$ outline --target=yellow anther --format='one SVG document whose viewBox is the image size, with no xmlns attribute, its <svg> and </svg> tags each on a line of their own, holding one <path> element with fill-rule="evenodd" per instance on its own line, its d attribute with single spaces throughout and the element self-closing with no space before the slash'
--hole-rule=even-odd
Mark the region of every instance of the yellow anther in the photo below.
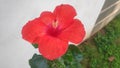
<svg viewBox="0 0 120 68">
<path fill-rule="evenodd" d="M 57 20 L 56 22 L 53 22 L 52 24 L 53 28 L 57 28 L 58 24 Z"/>
</svg>

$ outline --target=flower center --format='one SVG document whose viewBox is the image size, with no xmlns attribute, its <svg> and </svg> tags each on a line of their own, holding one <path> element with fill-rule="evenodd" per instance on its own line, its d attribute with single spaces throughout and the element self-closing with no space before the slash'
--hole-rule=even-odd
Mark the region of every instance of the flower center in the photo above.
<svg viewBox="0 0 120 68">
<path fill-rule="evenodd" d="M 58 22 L 56 21 L 52 23 L 53 28 L 57 28 L 58 24 Z"/>
<path fill-rule="evenodd" d="M 59 22 L 55 21 L 50 25 L 48 26 L 47 33 L 48 34 L 51 36 L 55 37 L 59 35 L 61 31 L 58 25 L 58 23 Z"/>
</svg>

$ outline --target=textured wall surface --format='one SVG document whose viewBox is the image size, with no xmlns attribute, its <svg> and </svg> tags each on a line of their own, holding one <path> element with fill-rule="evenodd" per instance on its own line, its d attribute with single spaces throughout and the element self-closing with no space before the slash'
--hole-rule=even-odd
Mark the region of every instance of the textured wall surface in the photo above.
<svg viewBox="0 0 120 68">
<path fill-rule="evenodd" d="M 30 68 L 28 64 L 28 59 L 31 58 L 34 53 L 37 52 L 28 42 L 24 41 L 21 37 L 21 30 L 23 25 L 29 20 L 39 16 L 41 12 L 45 10 L 49 10 L 52 11 L 55 7 L 57 5 L 65 3 L 73 5 L 77 11 L 78 14 L 77 17 L 78 18 L 82 21 L 85 27 L 86 33 L 87 33 L 85 38 L 89 37 L 90 34 L 95 24 L 95 22 L 99 14 L 105 0 L 71 0 L 0 0 L 0 68 Z"/>
</svg>

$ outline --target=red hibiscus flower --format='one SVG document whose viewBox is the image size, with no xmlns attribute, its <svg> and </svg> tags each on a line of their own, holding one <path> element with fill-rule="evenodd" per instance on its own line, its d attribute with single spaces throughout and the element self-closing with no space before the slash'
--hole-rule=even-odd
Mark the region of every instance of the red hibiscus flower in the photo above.
<svg viewBox="0 0 120 68">
<path fill-rule="evenodd" d="M 63 55 L 67 51 L 68 47 L 68 42 L 71 42 L 76 44 L 80 43 L 83 39 L 85 35 L 85 32 L 83 24 L 78 19 L 74 19 L 75 15 L 76 17 L 76 12 L 74 8 L 71 6 L 66 4 L 62 4 L 62 5 L 57 6 L 53 12 L 47 11 L 42 12 L 40 16 L 41 17 L 35 18 L 36 19 L 30 21 L 23 27 L 22 31 L 22 35 L 23 39 L 24 39 L 28 41 L 33 44 L 33 43 L 37 43 L 38 45 L 39 52 L 44 56 L 42 57 L 48 58 L 46 59 L 52 60 L 56 59 Z"/>
</svg>

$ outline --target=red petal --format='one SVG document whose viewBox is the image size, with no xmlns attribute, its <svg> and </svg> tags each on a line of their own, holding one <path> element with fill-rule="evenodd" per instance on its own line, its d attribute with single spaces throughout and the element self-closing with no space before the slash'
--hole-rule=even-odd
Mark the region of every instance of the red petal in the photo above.
<svg viewBox="0 0 120 68">
<path fill-rule="evenodd" d="M 72 6 L 66 4 L 62 4 L 64 5 L 57 6 L 54 11 L 54 13 L 56 17 L 57 21 L 58 20 L 60 27 L 61 28 L 63 29 L 67 27 L 71 24 L 73 23 L 70 21 L 73 21 L 73 19 L 76 15 L 76 11 L 75 10 Z"/>
<path fill-rule="evenodd" d="M 72 19 L 76 16 L 76 12 L 74 8 L 71 6 L 66 4 L 62 4 L 62 5 L 56 7 L 54 11 L 54 13 L 57 17 L 62 18 L 67 20 L 71 20 Z"/>
<path fill-rule="evenodd" d="M 49 25 L 54 22 L 56 18 L 53 13 L 52 13 L 48 11 L 43 11 L 45 12 L 42 12 L 40 16 L 40 20 L 47 25 Z"/>
<path fill-rule="evenodd" d="M 35 19 L 31 21 L 30 21 L 25 25 L 24 26 L 22 29 L 22 35 L 23 39 L 24 39 L 32 43 L 34 43 L 37 38 L 37 37 L 41 36 L 45 34 L 46 27 L 44 23 L 40 22 L 41 21 L 37 18 Z"/>
<path fill-rule="evenodd" d="M 85 32 L 83 24 L 78 20 L 76 18 L 73 22 L 73 24 L 72 24 L 67 28 L 61 32 L 61 33 L 58 37 L 64 40 L 66 40 L 77 44 L 81 42 L 83 39 L 85 35 Z"/>
<path fill-rule="evenodd" d="M 58 58 L 64 54 L 65 54 L 68 47 L 68 42 L 63 41 L 57 38 L 49 36 L 45 36 L 43 37 L 42 37 L 39 43 L 39 52 L 46 58 L 50 60 L 53 60 Z"/>
</svg>

